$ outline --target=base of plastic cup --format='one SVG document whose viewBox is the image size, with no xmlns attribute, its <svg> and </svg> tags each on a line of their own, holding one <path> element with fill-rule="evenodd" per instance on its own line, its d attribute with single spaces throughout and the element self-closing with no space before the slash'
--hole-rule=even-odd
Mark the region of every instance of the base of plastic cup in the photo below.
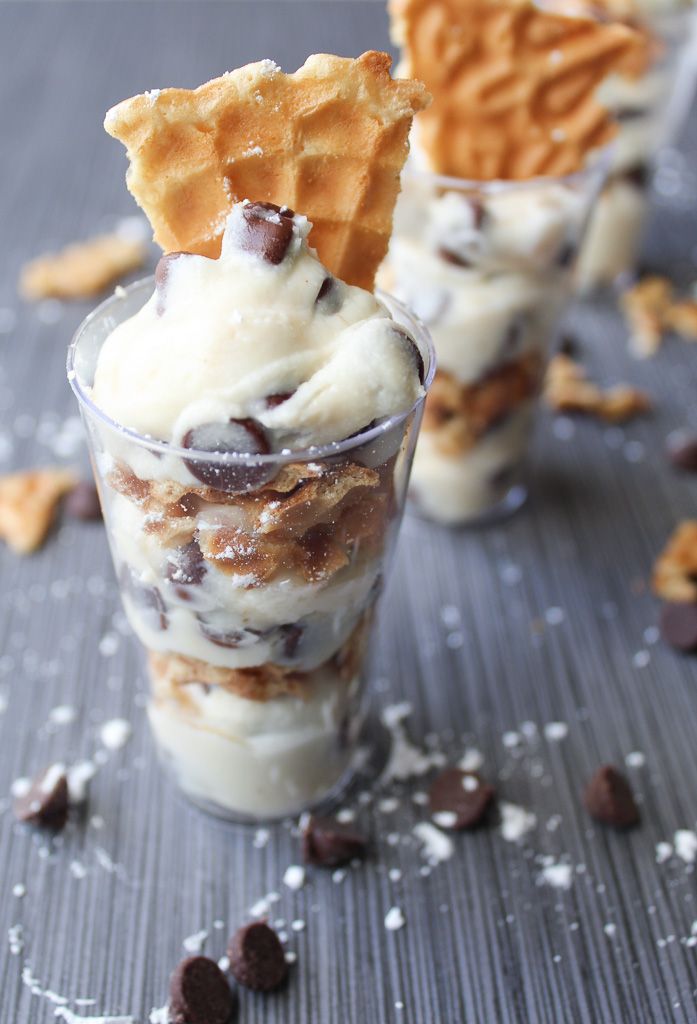
<svg viewBox="0 0 697 1024">
<path fill-rule="evenodd" d="M 376 716 L 368 713 L 363 724 L 353 760 L 331 789 L 316 801 L 287 809 L 284 813 L 271 815 L 240 813 L 191 793 L 181 786 L 174 766 L 170 757 L 158 748 L 158 755 L 166 774 L 188 804 L 208 815 L 231 824 L 257 827 L 295 818 L 304 813 L 330 814 L 336 811 L 340 804 L 351 801 L 359 792 L 374 788 L 387 763 L 390 750 L 390 735 Z"/>
</svg>

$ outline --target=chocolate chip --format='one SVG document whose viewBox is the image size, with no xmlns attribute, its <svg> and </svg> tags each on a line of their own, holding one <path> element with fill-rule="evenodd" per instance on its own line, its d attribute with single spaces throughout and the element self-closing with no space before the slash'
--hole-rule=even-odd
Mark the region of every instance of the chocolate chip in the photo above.
<svg viewBox="0 0 697 1024">
<path fill-rule="evenodd" d="M 271 449 L 264 427 L 253 418 L 232 419 L 227 423 L 206 423 L 188 430 L 181 442 L 183 447 L 196 449 L 203 452 L 245 455 L 268 454 Z M 184 460 L 187 467 L 194 477 L 211 487 L 230 492 L 249 490 L 267 481 L 270 469 L 265 465 L 213 463 L 200 459 Z"/>
<path fill-rule="evenodd" d="M 169 581 L 180 586 L 191 586 L 200 585 L 206 573 L 206 564 L 197 541 L 193 540 L 188 544 L 169 553 L 165 575 Z"/>
<path fill-rule="evenodd" d="M 284 624 L 278 627 L 279 634 L 283 637 L 282 652 L 284 657 L 289 659 L 296 658 L 298 649 L 304 633 L 304 627 L 298 623 Z"/>
<path fill-rule="evenodd" d="M 305 862 L 323 867 L 334 868 L 345 864 L 355 859 L 366 858 L 368 845 L 366 837 L 350 825 L 340 822 L 336 818 L 311 816 L 306 823 L 302 837 L 302 849 Z"/>
<path fill-rule="evenodd" d="M 619 828 L 631 827 L 639 822 L 639 812 L 629 785 L 624 776 L 613 765 L 603 765 L 595 774 L 588 784 L 584 794 L 584 804 L 590 815 L 600 822 Z"/>
<path fill-rule="evenodd" d="M 244 227 L 239 239 L 240 248 L 244 251 L 260 257 L 267 262 L 277 266 L 283 261 L 293 236 L 293 212 L 286 207 L 282 208 L 270 203 L 256 202 L 245 205 L 242 211 Z"/>
<path fill-rule="evenodd" d="M 335 278 L 331 276 L 327 276 L 323 281 L 316 299 L 316 304 L 324 314 L 329 315 L 335 314 L 341 308 L 342 302 L 342 297 Z"/>
<path fill-rule="evenodd" d="M 436 824 L 445 828 L 458 829 L 467 829 L 474 828 L 482 822 L 495 796 L 495 788 L 481 778 L 477 773 L 463 771 L 457 768 L 448 768 L 439 774 L 432 783 L 429 793 L 429 803 L 431 814 Z"/>
<path fill-rule="evenodd" d="M 669 437 L 666 448 L 668 458 L 675 467 L 688 472 L 697 472 L 697 435 L 682 431 L 678 431 Z"/>
<path fill-rule="evenodd" d="M 170 986 L 169 1016 L 174 1024 L 228 1024 L 234 1007 L 233 996 L 227 979 L 218 965 L 212 960 L 203 956 L 193 956 L 181 962 L 171 977 Z"/>
<path fill-rule="evenodd" d="M 560 336 L 557 348 L 559 353 L 573 359 L 577 359 L 579 355 L 579 342 L 577 336 L 568 331 Z"/>
<path fill-rule="evenodd" d="M 65 826 L 68 814 L 69 798 L 66 773 L 59 766 L 51 766 L 34 779 L 26 793 L 14 799 L 14 813 L 19 820 L 55 831 L 61 831 Z"/>
<path fill-rule="evenodd" d="M 230 962 L 230 968 L 237 981 L 242 985 L 255 991 L 270 991 L 279 987 L 287 977 L 288 967 L 282 945 L 276 933 L 264 921 L 247 924 L 240 928 L 230 940 L 227 951 Z"/>
<path fill-rule="evenodd" d="M 420 383 L 423 384 L 425 379 L 425 368 L 423 358 L 419 349 L 416 343 L 409 333 L 405 329 L 395 326 L 394 328 L 395 332 L 407 345 L 414 362 L 418 375 Z"/>
<path fill-rule="evenodd" d="M 166 612 L 166 605 L 159 590 L 155 587 L 143 584 L 136 573 L 129 566 L 124 566 L 121 572 L 121 582 L 122 590 L 127 593 L 143 614 L 147 624 L 153 629 L 166 630 L 169 624 Z"/>
<path fill-rule="evenodd" d="M 644 164 L 640 164 L 625 172 L 623 176 L 624 180 L 633 185 L 637 188 L 642 190 L 648 187 L 650 180 L 650 172 L 648 167 Z"/>
<path fill-rule="evenodd" d="M 463 256 L 454 252 L 443 246 L 438 248 L 438 255 L 445 261 L 457 266 L 464 268 L 469 268 L 473 266 L 472 262 Z"/>
<path fill-rule="evenodd" d="M 660 628 L 662 637 L 669 645 L 682 652 L 689 653 L 697 651 L 697 605 L 692 603 L 681 603 L 667 602 L 662 608 L 660 618 Z"/>
<path fill-rule="evenodd" d="M 215 625 L 207 621 L 198 614 L 197 618 L 201 632 L 208 640 L 217 646 L 229 649 L 237 649 L 260 635 L 257 631 L 249 629 L 245 630 L 226 630 Z"/>
<path fill-rule="evenodd" d="M 573 243 L 569 241 L 565 241 L 562 245 L 557 255 L 556 263 L 560 268 L 565 269 L 571 266 L 575 258 L 577 250 L 577 246 Z"/>
<path fill-rule="evenodd" d="M 84 480 L 78 483 L 67 496 L 65 503 L 65 511 L 70 517 L 85 521 L 95 521 L 103 518 L 97 488 L 93 482 Z"/>
<path fill-rule="evenodd" d="M 286 392 L 284 393 L 279 393 L 266 396 L 264 400 L 266 408 L 274 408 L 282 404 L 293 396 L 294 392 Z"/>
<path fill-rule="evenodd" d="M 155 280 L 157 300 L 156 311 L 158 316 L 163 315 L 166 307 L 166 293 L 172 264 L 180 258 L 192 254 L 181 251 L 175 251 L 163 255 L 158 262 L 155 272 Z"/>
</svg>

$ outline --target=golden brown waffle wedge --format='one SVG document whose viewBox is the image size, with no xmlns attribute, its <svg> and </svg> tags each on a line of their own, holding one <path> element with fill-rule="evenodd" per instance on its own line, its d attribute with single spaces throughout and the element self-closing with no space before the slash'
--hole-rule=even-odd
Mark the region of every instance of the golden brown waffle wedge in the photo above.
<svg viewBox="0 0 697 1024">
<path fill-rule="evenodd" d="M 401 169 L 408 153 L 407 140 L 414 112 L 423 109 L 428 99 L 424 86 L 414 81 L 393 81 L 388 73 L 392 61 L 386 53 L 369 52 L 354 60 L 327 55 L 313 55 L 295 74 L 284 74 L 270 60 L 248 65 L 192 90 L 169 89 L 124 100 L 106 114 L 105 129 L 126 145 L 131 163 L 126 183 L 150 220 L 156 240 L 166 251 L 183 250 L 217 257 L 225 219 L 232 203 L 246 198 L 287 205 L 314 222 L 310 241 L 326 266 L 341 280 L 372 289 L 376 269 L 386 253 Z"/>
<path fill-rule="evenodd" d="M 402 73 L 422 80 L 433 96 L 432 106 L 417 118 L 418 141 L 435 172 L 469 179 L 524 179 L 539 175 L 564 175 L 584 166 L 588 153 L 608 142 L 616 131 L 610 115 L 594 96 L 599 85 L 612 72 L 636 76 L 648 61 L 648 44 L 645 36 L 621 25 L 561 15 L 537 8 L 527 0 L 390 0 L 394 39 L 403 49 Z"/>
<path fill-rule="evenodd" d="M 77 479 L 73 471 L 51 466 L 39 469 L 20 472 L 0 477 L 0 537 L 18 554 L 28 554 L 39 548 L 47 535 L 54 519 L 57 506 L 61 498 L 76 485 Z"/>
</svg>

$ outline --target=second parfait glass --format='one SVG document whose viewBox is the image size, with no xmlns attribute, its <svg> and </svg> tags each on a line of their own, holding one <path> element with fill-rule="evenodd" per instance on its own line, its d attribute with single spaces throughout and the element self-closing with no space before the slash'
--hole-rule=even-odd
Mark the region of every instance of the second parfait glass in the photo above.
<svg viewBox="0 0 697 1024">
<path fill-rule="evenodd" d="M 545 368 L 559 318 L 573 292 L 573 270 L 589 216 L 604 179 L 608 155 L 606 151 L 586 169 L 562 178 L 547 177 L 522 181 L 469 181 L 406 169 L 396 213 L 395 229 L 380 281 L 419 316 L 429 328 L 438 356 L 438 369 L 428 400 L 414 463 L 411 491 L 417 509 L 428 518 L 447 525 L 482 523 L 517 509 L 525 500 L 525 462 Z"/>
</svg>

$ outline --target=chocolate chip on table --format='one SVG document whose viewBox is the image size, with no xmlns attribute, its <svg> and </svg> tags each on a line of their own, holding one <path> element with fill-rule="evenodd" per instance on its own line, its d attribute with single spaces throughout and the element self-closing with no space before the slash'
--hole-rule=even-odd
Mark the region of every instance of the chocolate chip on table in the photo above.
<svg viewBox="0 0 697 1024">
<path fill-rule="evenodd" d="M 293 211 L 287 208 L 264 202 L 253 202 L 243 207 L 242 214 L 244 224 L 238 243 L 243 251 L 258 256 L 270 264 L 277 265 L 283 261 L 293 236 Z"/>
<path fill-rule="evenodd" d="M 230 962 L 230 969 L 233 975 L 240 984 L 253 990 L 267 992 L 277 988 L 286 980 L 288 968 L 283 947 L 276 933 L 266 922 L 256 921 L 241 927 L 230 940 L 227 951 Z"/>
<path fill-rule="evenodd" d="M 185 959 L 178 966 L 171 977 L 170 986 L 169 1016 L 173 1024 L 229 1024 L 234 1006 L 233 996 L 227 979 L 220 968 L 213 960 L 199 955 Z"/>
<path fill-rule="evenodd" d="M 226 423 L 205 423 L 188 430 L 181 442 L 183 447 L 211 453 L 227 453 L 241 455 L 269 454 L 271 447 L 263 426 L 254 419 L 232 419 Z M 211 487 L 230 492 L 250 490 L 267 480 L 269 469 L 262 464 L 226 463 L 209 462 L 204 459 L 185 460 L 185 464 L 194 477 Z"/>
<path fill-rule="evenodd" d="M 464 771 L 454 767 L 445 769 L 434 779 L 429 792 L 429 803 L 431 814 L 436 824 L 442 827 L 456 830 L 474 828 L 482 822 L 495 797 L 495 788 L 483 780 L 477 773 Z"/>
<path fill-rule="evenodd" d="M 75 487 L 69 492 L 65 502 L 65 511 L 69 517 L 85 521 L 94 521 L 102 519 L 102 512 L 97 489 L 93 482 L 85 480 L 77 483 Z"/>
<path fill-rule="evenodd" d="M 319 866 L 331 868 L 339 867 L 355 859 L 362 859 L 367 856 L 368 844 L 366 837 L 352 826 L 330 817 L 320 817 L 312 815 L 306 823 L 301 837 L 304 862 Z"/>
<path fill-rule="evenodd" d="M 166 304 L 166 291 L 169 280 L 169 275 L 172 264 L 180 258 L 192 254 L 180 251 L 175 251 L 163 255 L 158 262 L 155 272 L 155 281 L 157 300 L 156 309 L 158 317 L 164 314 Z"/>
<path fill-rule="evenodd" d="M 633 794 L 625 777 L 613 765 L 605 765 L 599 768 L 586 787 L 584 794 L 584 803 L 587 810 L 592 817 L 605 824 L 619 828 L 627 828 L 637 824 L 640 816 Z"/>
<path fill-rule="evenodd" d="M 697 435 L 683 431 L 677 431 L 669 437 L 666 446 L 667 457 L 673 466 L 688 472 L 697 472 Z"/>
<path fill-rule="evenodd" d="M 660 630 L 664 641 L 674 648 L 684 653 L 697 652 L 697 604 L 685 602 L 668 602 L 662 606 L 660 617 Z"/>
<path fill-rule="evenodd" d="M 66 773 L 60 765 L 54 765 L 48 768 L 33 780 L 27 792 L 15 798 L 13 809 L 16 817 L 21 821 L 47 828 L 57 832 L 63 829 L 67 821 L 69 802 L 69 796 Z"/>
</svg>

